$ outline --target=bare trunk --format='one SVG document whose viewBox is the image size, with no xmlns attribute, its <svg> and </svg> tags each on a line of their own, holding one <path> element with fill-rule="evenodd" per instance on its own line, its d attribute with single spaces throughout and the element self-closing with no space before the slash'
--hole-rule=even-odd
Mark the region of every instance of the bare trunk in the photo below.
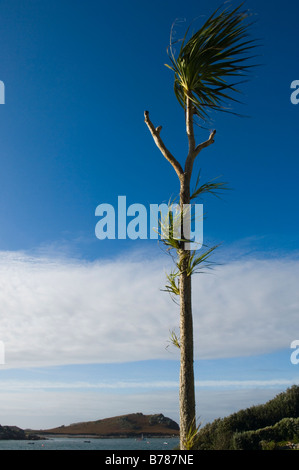
<svg viewBox="0 0 299 470">
<path fill-rule="evenodd" d="M 190 251 L 185 249 L 184 244 L 179 252 L 180 276 L 180 367 L 180 449 L 184 450 L 186 447 L 188 433 L 194 429 L 195 425 L 195 400 L 194 377 L 193 328 L 191 290 L 191 275 L 188 275 L 188 263 L 190 255 Z M 186 174 L 181 184 L 180 199 L 181 210 L 183 214 L 183 204 L 190 204 L 190 180 Z M 182 234 L 186 237 L 187 234 Z"/>
<path fill-rule="evenodd" d="M 194 381 L 193 348 L 193 324 L 191 298 L 191 276 L 188 276 L 185 271 L 180 274 L 180 355 L 181 353 L 180 362 L 180 449 L 186 449 L 187 436 L 189 432 L 195 430 L 195 398 Z M 184 258 L 183 263 L 187 263 L 187 258 Z"/>
</svg>

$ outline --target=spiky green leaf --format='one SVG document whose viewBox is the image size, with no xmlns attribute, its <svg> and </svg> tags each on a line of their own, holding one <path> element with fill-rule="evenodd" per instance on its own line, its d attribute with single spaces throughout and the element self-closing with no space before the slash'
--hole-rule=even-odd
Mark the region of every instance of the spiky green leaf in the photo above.
<svg viewBox="0 0 299 470">
<path fill-rule="evenodd" d="M 240 11 L 242 4 L 232 11 L 228 8 L 222 10 L 218 8 L 188 40 L 190 27 L 188 28 L 182 42 L 178 55 L 176 55 L 172 43 L 168 50 L 171 65 L 167 65 L 174 73 L 174 92 L 179 102 L 185 109 L 187 96 L 192 100 L 198 116 L 204 119 L 208 117 L 209 110 L 218 110 L 228 112 L 233 112 L 225 106 L 225 102 L 238 101 L 230 92 L 239 93 L 238 85 L 243 82 L 243 79 L 233 83 L 230 81 L 231 77 L 240 77 L 246 75 L 249 68 L 254 67 L 247 61 L 256 56 L 250 55 L 251 51 L 256 45 L 254 40 L 248 39 L 248 29 L 250 25 L 248 21 L 248 12 Z"/>
</svg>

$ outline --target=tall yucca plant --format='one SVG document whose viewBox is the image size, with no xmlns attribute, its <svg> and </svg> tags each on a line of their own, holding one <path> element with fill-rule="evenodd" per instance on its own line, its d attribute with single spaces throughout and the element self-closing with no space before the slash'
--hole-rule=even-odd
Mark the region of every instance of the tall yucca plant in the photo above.
<svg viewBox="0 0 299 470">
<path fill-rule="evenodd" d="M 235 77 L 244 76 L 251 65 L 247 62 L 250 57 L 249 53 L 255 45 L 253 40 L 248 39 L 248 30 L 250 26 L 248 19 L 248 12 L 241 11 L 242 4 L 234 9 L 218 8 L 190 38 L 190 27 L 181 42 L 178 54 L 174 50 L 179 43 L 171 43 L 168 51 L 171 62 L 168 66 L 174 73 L 174 93 L 185 112 L 185 121 L 188 140 L 188 151 L 184 167 L 166 147 L 161 137 L 161 126 L 155 127 L 149 117 L 149 112 L 145 111 L 145 121 L 157 146 L 165 158 L 170 162 L 177 174 L 180 184 L 180 210 L 183 215 L 185 205 L 206 193 L 214 193 L 223 188 L 224 183 L 209 182 L 199 186 L 198 181 L 192 195 L 190 191 L 190 184 L 194 162 L 199 153 L 213 143 L 216 131 L 212 131 L 206 141 L 197 144 L 194 132 L 195 117 L 202 121 L 206 121 L 210 111 L 231 111 L 224 105 L 228 102 L 237 101 L 233 94 L 239 91 L 238 86 L 243 80 L 235 81 Z M 179 298 L 180 310 L 180 334 L 176 341 L 180 351 L 180 449 L 187 449 L 188 436 L 193 435 L 196 430 L 195 397 L 193 361 L 193 327 L 191 293 L 191 278 L 193 273 L 201 271 L 201 265 L 205 265 L 216 246 L 199 255 L 187 248 L 188 235 L 184 234 L 178 241 L 171 237 L 165 242 L 167 246 L 176 250 L 177 257 L 176 270 L 169 275 L 166 290 Z"/>
</svg>

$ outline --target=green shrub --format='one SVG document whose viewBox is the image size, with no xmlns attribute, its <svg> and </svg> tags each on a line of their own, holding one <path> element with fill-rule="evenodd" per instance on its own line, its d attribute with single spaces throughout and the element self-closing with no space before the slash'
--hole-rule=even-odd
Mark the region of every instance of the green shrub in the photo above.
<svg viewBox="0 0 299 470">
<path fill-rule="evenodd" d="M 251 407 L 232 414 L 229 416 L 221 419 L 217 419 L 213 422 L 201 428 L 198 434 L 198 450 L 229 450 L 239 448 L 260 448 L 260 441 L 273 441 L 289 439 L 299 439 L 299 423 L 297 419 L 299 416 L 299 386 L 294 385 L 265 404 Z M 273 430 L 272 427 L 280 421 L 280 426 Z M 257 435 L 252 433 L 259 430 Z M 289 420 L 284 421 L 285 417 Z M 283 436 L 282 439 L 278 436 Z"/>
<path fill-rule="evenodd" d="M 260 444 L 262 450 L 277 450 L 278 447 L 276 442 L 272 441 L 261 441 Z"/>
<path fill-rule="evenodd" d="M 292 440 L 298 438 L 298 432 L 299 418 L 284 418 L 273 426 L 269 426 L 264 428 L 253 431 L 246 431 L 242 433 L 235 433 L 233 437 L 233 445 L 234 449 L 239 450 L 258 450 L 262 448 L 262 441 L 273 441 L 277 442 L 287 440 Z"/>
</svg>

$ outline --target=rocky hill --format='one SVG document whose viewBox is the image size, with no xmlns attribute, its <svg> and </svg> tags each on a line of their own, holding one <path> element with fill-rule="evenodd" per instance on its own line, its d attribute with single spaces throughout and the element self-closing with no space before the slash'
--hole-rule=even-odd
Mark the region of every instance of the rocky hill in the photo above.
<svg viewBox="0 0 299 470">
<path fill-rule="evenodd" d="M 145 415 L 141 413 L 134 413 L 95 421 L 81 422 L 55 428 L 45 430 L 33 431 L 41 435 L 49 435 L 72 436 L 87 435 L 101 437 L 139 437 L 143 434 L 148 437 L 151 436 L 166 436 L 179 435 L 179 427 L 177 423 L 161 414 Z"/>
<path fill-rule="evenodd" d="M 1 426 L 0 424 L 0 440 L 37 440 L 38 436 L 33 434 L 30 432 L 26 432 L 22 429 L 16 426 Z"/>
</svg>

